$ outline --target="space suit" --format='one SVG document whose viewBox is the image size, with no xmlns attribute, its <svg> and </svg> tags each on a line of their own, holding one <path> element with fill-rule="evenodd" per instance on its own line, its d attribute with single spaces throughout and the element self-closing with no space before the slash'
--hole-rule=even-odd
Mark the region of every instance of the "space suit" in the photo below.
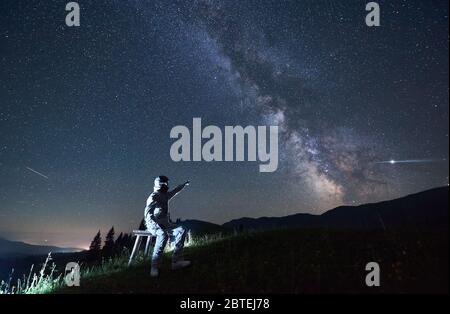
<svg viewBox="0 0 450 314">
<path fill-rule="evenodd" d="M 144 214 L 147 230 L 153 233 L 156 237 L 156 242 L 153 250 L 151 266 L 151 276 L 155 277 L 159 275 L 159 267 L 163 252 L 170 235 L 174 237 L 174 243 L 175 245 L 172 257 L 172 269 L 182 268 L 190 265 L 190 262 L 183 259 L 183 249 L 186 236 L 186 230 L 183 226 L 179 226 L 171 222 L 169 218 L 168 201 L 181 191 L 185 186 L 189 184 L 189 181 L 177 187 L 171 191 L 169 191 L 168 183 L 169 179 L 164 176 L 158 176 L 154 182 L 154 192 L 148 197 Z"/>
</svg>

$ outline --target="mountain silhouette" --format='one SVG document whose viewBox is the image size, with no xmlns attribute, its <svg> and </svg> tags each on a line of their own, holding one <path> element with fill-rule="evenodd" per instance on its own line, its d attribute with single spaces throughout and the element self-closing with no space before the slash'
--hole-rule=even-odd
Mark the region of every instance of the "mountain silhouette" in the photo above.
<svg viewBox="0 0 450 314">
<path fill-rule="evenodd" d="M 204 221 L 198 220 L 185 220 L 180 222 L 180 224 L 184 226 L 184 227 L 192 232 L 196 235 L 212 234 L 229 231 L 229 230 L 224 227 L 220 225 Z"/>
<path fill-rule="evenodd" d="M 50 246 L 34 245 L 22 242 L 16 241 L 12 241 L 0 238 L 0 257 L 16 257 L 36 255 L 45 255 L 50 252 L 54 253 L 58 253 L 77 252 L 83 249 L 71 248 L 63 248 L 54 246 Z"/>
<path fill-rule="evenodd" d="M 282 217 L 272 217 L 250 218 L 246 217 L 233 220 L 222 225 L 224 228 L 233 230 L 246 229 L 262 229 L 295 228 L 299 227 L 308 228 L 321 228 L 358 229 L 412 229 L 416 230 L 425 229 L 448 229 L 449 209 L 449 186 L 433 189 L 413 194 L 400 198 L 376 203 L 372 203 L 356 206 L 341 206 L 330 210 L 320 215 L 305 214 L 301 213 Z"/>
</svg>

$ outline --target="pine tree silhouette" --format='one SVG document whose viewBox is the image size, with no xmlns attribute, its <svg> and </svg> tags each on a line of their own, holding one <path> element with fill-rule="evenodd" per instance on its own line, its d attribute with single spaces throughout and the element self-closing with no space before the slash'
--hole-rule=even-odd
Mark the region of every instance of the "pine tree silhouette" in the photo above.
<svg viewBox="0 0 450 314">
<path fill-rule="evenodd" d="M 115 246 L 117 247 L 123 245 L 123 233 L 121 232 L 115 241 Z"/>
<path fill-rule="evenodd" d="M 112 256 L 115 252 L 115 244 L 114 237 L 115 233 L 114 228 L 113 226 L 108 232 L 106 236 L 104 245 L 103 250 L 103 255 L 106 256 Z"/>
<path fill-rule="evenodd" d="M 100 229 L 92 241 L 89 248 L 89 251 L 95 252 L 99 252 L 101 249 L 101 245 L 102 241 Z"/>
<path fill-rule="evenodd" d="M 129 235 L 131 234 L 125 233 L 123 237 L 123 246 L 131 250 L 132 246 L 133 246 L 134 242 L 132 242 L 132 237 Z"/>
<path fill-rule="evenodd" d="M 88 253 L 88 259 L 91 260 L 99 260 L 101 253 L 101 249 L 102 239 L 100 229 L 97 234 L 95 236 L 90 245 Z"/>
<path fill-rule="evenodd" d="M 124 247 L 123 236 L 124 236 L 122 232 L 121 232 L 115 241 L 114 248 L 115 246 L 115 252 L 119 252 L 118 253 L 122 252 Z"/>
</svg>

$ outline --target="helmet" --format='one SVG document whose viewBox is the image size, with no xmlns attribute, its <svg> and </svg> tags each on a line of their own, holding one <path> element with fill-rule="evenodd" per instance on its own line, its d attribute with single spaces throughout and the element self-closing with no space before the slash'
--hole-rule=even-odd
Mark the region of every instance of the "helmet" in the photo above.
<svg viewBox="0 0 450 314">
<path fill-rule="evenodd" d="M 167 188 L 168 184 L 169 178 L 163 175 L 156 177 L 154 181 L 154 189 L 155 191 L 160 190 L 162 186 L 166 186 Z"/>
</svg>

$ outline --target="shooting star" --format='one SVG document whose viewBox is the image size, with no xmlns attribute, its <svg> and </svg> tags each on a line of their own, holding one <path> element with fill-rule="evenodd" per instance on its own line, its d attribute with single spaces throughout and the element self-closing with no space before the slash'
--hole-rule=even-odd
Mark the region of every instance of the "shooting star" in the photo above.
<svg viewBox="0 0 450 314">
<path fill-rule="evenodd" d="M 49 177 L 31 168 L 27 167 L 25 168 L 36 174 L 42 177 L 43 177 L 48 180 L 49 178 Z"/>
<path fill-rule="evenodd" d="M 394 159 L 390 160 L 375 162 L 377 164 L 390 164 L 415 163 L 425 163 L 442 162 L 447 160 L 445 159 L 418 159 L 400 160 L 392 160 Z"/>
</svg>

